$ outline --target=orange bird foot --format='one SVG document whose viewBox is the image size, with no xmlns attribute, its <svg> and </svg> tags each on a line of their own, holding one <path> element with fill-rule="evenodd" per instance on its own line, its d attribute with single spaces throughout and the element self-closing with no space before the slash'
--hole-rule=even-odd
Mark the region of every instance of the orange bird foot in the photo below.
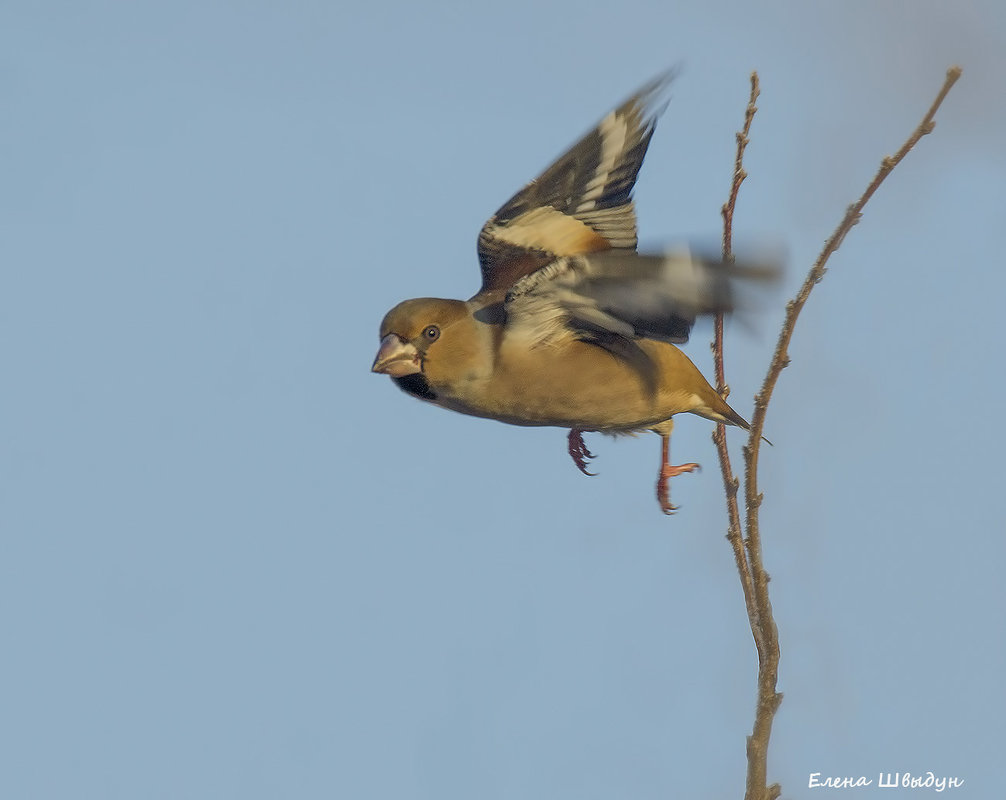
<svg viewBox="0 0 1006 800">
<path fill-rule="evenodd" d="M 657 498 L 663 512 L 668 515 L 673 514 L 678 508 L 670 502 L 668 480 L 683 473 L 695 471 L 701 467 L 696 463 L 688 463 L 677 466 L 670 464 L 670 434 L 669 430 L 660 432 L 662 441 L 661 454 L 661 465 L 656 488 Z"/>
<path fill-rule="evenodd" d="M 570 456 L 579 470 L 584 474 L 588 476 L 596 476 L 596 473 L 589 472 L 586 467 L 589 460 L 595 457 L 586 446 L 584 442 L 581 429 L 571 429 L 568 435 L 568 451 Z"/>
<path fill-rule="evenodd" d="M 658 501 L 663 512 L 668 515 L 672 514 L 679 508 L 670 502 L 669 495 L 669 479 L 684 473 L 694 471 L 700 468 L 700 465 L 696 463 L 689 463 L 677 466 L 665 463 L 662 467 L 658 479 L 656 492 Z"/>
</svg>

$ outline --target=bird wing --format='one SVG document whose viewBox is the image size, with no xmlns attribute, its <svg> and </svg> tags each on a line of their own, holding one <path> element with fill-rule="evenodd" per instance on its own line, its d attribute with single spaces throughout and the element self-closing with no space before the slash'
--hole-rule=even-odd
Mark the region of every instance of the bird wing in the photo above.
<svg viewBox="0 0 1006 800">
<path fill-rule="evenodd" d="M 743 264 L 702 258 L 686 250 L 655 255 L 612 250 L 604 252 L 560 258 L 518 281 L 505 296 L 508 335 L 520 338 L 531 348 L 572 338 L 595 342 L 613 350 L 624 350 L 628 342 L 642 337 L 676 343 L 685 343 L 697 316 L 735 310 L 739 284 L 772 283 L 780 274 L 779 264 L 772 262 Z"/>
<path fill-rule="evenodd" d="M 656 119 L 666 106 L 666 91 L 675 73 L 670 70 L 652 80 L 600 121 L 595 127 L 535 179 L 506 202 L 484 225 L 478 237 L 478 253 L 482 276 L 480 294 L 509 289 L 520 280 L 560 258 L 614 249 L 633 251 L 637 244 L 636 219 L 631 194 L 655 127 Z"/>
</svg>

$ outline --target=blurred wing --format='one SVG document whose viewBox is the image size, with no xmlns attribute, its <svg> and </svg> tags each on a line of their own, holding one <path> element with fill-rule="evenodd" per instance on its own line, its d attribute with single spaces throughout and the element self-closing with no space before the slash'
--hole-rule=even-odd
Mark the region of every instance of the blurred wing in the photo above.
<svg viewBox="0 0 1006 800">
<path fill-rule="evenodd" d="M 697 315 L 734 311 L 739 283 L 773 283 L 782 273 L 777 263 L 745 265 L 698 258 L 686 251 L 661 255 L 645 255 L 614 250 L 608 252 L 559 259 L 521 280 L 508 292 L 505 302 L 510 333 L 525 340 L 529 348 L 573 338 L 594 342 L 611 349 L 616 342 L 621 346 L 634 339 L 647 338 L 679 343 L 686 342 Z"/>
<path fill-rule="evenodd" d="M 558 258 L 612 249 L 635 250 L 637 238 L 635 214 L 631 194 L 659 115 L 667 105 L 662 101 L 674 74 L 670 71 L 652 80 L 610 114 L 539 176 L 506 202 L 482 228 L 477 244 L 482 276 L 481 292 L 509 289 L 519 280 Z"/>
</svg>

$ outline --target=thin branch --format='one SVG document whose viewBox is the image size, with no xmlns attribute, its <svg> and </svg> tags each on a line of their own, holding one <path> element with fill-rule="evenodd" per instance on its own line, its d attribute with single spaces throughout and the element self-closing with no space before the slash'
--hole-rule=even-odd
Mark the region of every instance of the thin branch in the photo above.
<svg viewBox="0 0 1006 800">
<path fill-rule="evenodd" d="M 752 72 L 750 79 L 751 87 L 749 102 L 746 109 L 743 128 L 736 135 L 737 148 L 731 190 L 727 202 L 720 208 L 724 223 L 724 230 L 722 243 L 724 261 L 732 261 L 732 225 L 734 211 L 740 187 L 747 175 L 743 167 L 743 156 L 749 141 L 750 128 L 757 109 L 756 102 L 760 94 L 760 85 L 757 72 Z M 715 372 L 718 393 L 725 396 L 729 393 L 725 381 L 723 357 L 723 314 L 719 313 L 715 315 L 714 343 L 713 345 Z"/>
<path fill-rule="evenodd" d="M 862 210 L 885 179 L 922 138 L 935 128 L 934 116 L 948 93 L 963 72 L 958 65 L 948 69 L 945 81 L 939 93 L 921 122 L 894 156 L 885 157 L 875 177 L 859 199 L 849 207 L 842 221 L 828 240 L 796 296 L 787 305 L 786 315 L 772 362 L 761 391 L 755 398 L 755 406 L 749 443 L 753 465 L 757 466 L 757 458 L 768 404 L 781 371 L 789 364 L 788 347 L 798 317 L 814 286 L 822 280 L 826 271 L 825 265 L 832 254 L 837 250 L 848 233 L 861 217 Z"/>
<path fill-rule="evenodd" d="M 769 402 L 781 372 L 789 363 L 788 349 L 799 315 L 815 285 L 823 279 L 827 261 L 860 218 L 864 207 L 885 179 L 921 139 L 935 128 L 934 117 L 949 91 L 961 75 L 961 69 L 955 66 L 948 70 L 943 86 L 923 119 L 894 156 L 884 158 L 876 175 L 860 198 L 849 207 L 843 219 L 827 242 L 794 299 L 787 304 L 786 315 L 774 355 L 761 390 L 756 397 L 749 441 L 745 448 L 746 553 L 754 584 L 755 601 L 760 619 L 763 647 L 759 652 L 758 698 L 754 728 L 747 744 L 749 766 L 746 800 L 774 800 L 782 791 L 777 784 L 766 786 L 768 745 L 774 716 L 783 696 L 776 691 L 779 656 L 778 632 L 773 619 L 768 590 L 769 576 L 764 569 L 759 524 L 759 513 L 762 497 L 758 490 L 757 471 L 762 432 Z"/>
<path fill-rule="evenodd" d="M 760 593 L 743 536 L 737 500 L 738 480 L 733 474 L 723 425 L 718 425 L 713 437 L 717 447 L 726 492 L 729 523 L 727 537 L 733 550 L 743 591 L 751 630 L 759 657 L 758 698 L 753 734 L 747 740 L 748 774 L 745 797 L 749 800 L 774 800 L 782 791 L 778 785 L 766 787 L 767 751 L 772 719 L 782 697 L 775 692 L 775 678 L 778 666 L 778 644 L 774 636 L 775 626 L 767 599 L 767 591 Z M 754 71 L 751 76 L 751 92 L 742 130 L 737 135 L 737 150 L 730 194 L 722 209 L 724 223 L 723 256 L 725 261 L 732 260 L 732 222 L 740 186 L 746 177 L 743 160 L 760 90 L 758 75 Z M 724 397 L 729 393 L 725 380 L 722 314 L 715 318 L 713 349 L 717 389 Z M 773 637 L 766 636 L 766 630 L 772 631 Z"/>
<path fill-rule="evenodd" d="M 718 423 L 713 435 L 713 440 L 717 448 L 727 501 L 728 519 L 727 538 L 733 550 L 741 582 L 752 634 L 760 659 L 763 651 L 763 640 L 758 612 L 755 600 L 753 580 L 744 551 L 740 515 L 737 499 L 739 484 L 737 477 L 733 473 L 726 441 L 725 426 Z M 723 249 L 723 261 L 732 261 L 732 220 L 740 186 L 746 176 L 743 166 L 743 155 L 749 140 L 750 128 L 757 109 L 756 102 L 761 90 L 757 73 L 752 71 L 750 97 L 742 130 L 736 134 L 737 148 L 732 183 L 728 200 L 721 209 L 724 222 Z M 712 344 L 717 390 L 724 398 L 730 393 L 725 381 L 723 326 L 723 313 L 718 313 L 714 320 L 714 340 Z"/>
</svg>

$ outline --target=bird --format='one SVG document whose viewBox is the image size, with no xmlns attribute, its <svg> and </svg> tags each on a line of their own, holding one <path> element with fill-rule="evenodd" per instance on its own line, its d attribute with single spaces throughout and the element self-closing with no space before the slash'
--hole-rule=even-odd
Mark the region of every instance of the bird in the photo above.
<svg viewBox="0 0 1006 800">
<path fill-rule="evenodd" d="M 476 244 L 482 285 L 470 299 L 415 298 L 399 303 L 383 317 L 372 372 L 388 375 L 403 392 L 445 409 L 514 425 L 568 428 L 567 450 L 577 468 L 586 475 L 593 455 L 582 438 L 585 431 L 616 435 L 653 431 L 662 438 L 656 491 L 658 503 L 666 515 L 678 509 L 670 501 L 668 479 L 698 469 L 698 463 L 670 464 L 670 438 L 675 414 L 688 413 L 747 430 L 750 424 L 725 401 L 682 350 L 697 316 L 734 310 L 737 281 L 773 281 L 779 272 L 776 263 L 741 264 L 696 256 L 686 249 L 660 253 L 637 253 L 637 227 L 633 189 L 676 71 L 670 69 L 647 82 L 495 212 L 482 227 Z"/>
</svg>

